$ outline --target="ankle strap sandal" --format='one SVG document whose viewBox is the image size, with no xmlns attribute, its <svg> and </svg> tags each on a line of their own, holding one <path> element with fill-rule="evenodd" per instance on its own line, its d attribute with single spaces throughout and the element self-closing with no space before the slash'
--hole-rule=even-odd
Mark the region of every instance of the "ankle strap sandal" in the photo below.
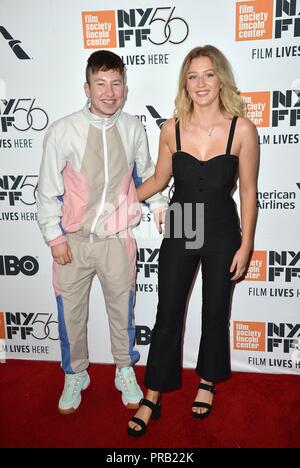
<svg viewBox="0 0 300 468">
<path fill-rule="evenodd" d="M 199 419 L 203 419 L 206 417 L 211 413 L 212 405 L 204 402 L 198 401 L 194 401 L 192 405 L 192 408 L 204 408 L 208 411 L 206 411 L 202 413 L 194 412 L 192 413 L 194 418 Z M 197 389 L 202 389 L 208 391 L 214 395 L 216 393 L 216 389 L 214 385 L 211 385 L 200 383 Z"/>
</svg>

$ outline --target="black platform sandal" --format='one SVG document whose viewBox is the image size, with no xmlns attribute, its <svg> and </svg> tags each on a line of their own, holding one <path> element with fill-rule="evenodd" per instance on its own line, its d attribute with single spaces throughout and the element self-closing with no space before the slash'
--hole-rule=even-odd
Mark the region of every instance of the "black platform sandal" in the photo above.
<svg viewBox="0 0 300 468">
<path fill-rule="evenodd" d="M 150 419 L 157 420 L 160 418 L 161 414 L 161 404 L 160 397 L 158 401 L 156 404 L 147 399 L 143 399 L 140 404 L 140 406 L 144 405 L 151 409 L 152 411 L 150 418 Z M 147 428 L 147 426 L 145 422 L 141 419 L 134 416 L 129 420 L 133 422 L 134 422 L 140 426 L 141 426 L 141 430 L 137 430 L 134 428 L 128 427 L 128 433 L 130 436 L 137 437 L 141 436 L 146 432 Z"/>
<path fill-rule="evenodd" d="M 193 417 L 198 419 L 202 419 L 206 417 L 211 413 L 212 405 L 207 403 L 203 402 L 194 401 L 192 407 L 193 408 L 206 408 L 207 410 L 208 411 L 202 413 L 194 412 L 193 413 Z M 212 385 L 211 385 L 200 383 L 198 387 L 198 389 L 202 389 L 210 392 L 214 395 L 216 392 L 216 388 Z"/>
</svg>

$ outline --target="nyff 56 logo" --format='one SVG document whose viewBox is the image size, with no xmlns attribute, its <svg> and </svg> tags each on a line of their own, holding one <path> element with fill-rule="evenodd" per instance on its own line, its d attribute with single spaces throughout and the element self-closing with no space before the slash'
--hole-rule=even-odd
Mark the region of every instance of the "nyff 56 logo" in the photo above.
<svg viewBox="0 0 300 468">
<path fill-rule="evenodd" d="M 300 90 L 297 89 L 281 91 L 246 92 L 240 93 L 246 107 L 247 117 L 250 118 L 257 127 L 278 127 L 281 123 L 285 123 L 291 127 L 295 127 L 300 122 Z"/>
<path fill-rule="evenodd" d="M 245 279 L 248 281 L 266 281 L 273 282 L 280 278 L 287 283 L 291 283 L 292 281 L 299 280 L 300 276 L 300 252 L 290 251 L 283 251 L 279 252 L 273 251 L 253 251 L 251 257 L 250 262 Z"/>
<path fill-rule="evenodd" d="M 18 312 L 14 313 L 8 312 L 0 312 L 0 339 L 12 339 L 16 336 L 22 340 L 26 340 L 28 336 L 30 336 L 37 340 L 43 340 L 47 339 L 54 340 L 58 340 L 58 322 L 52 318 L 54 314 L 40 313 L 28 313 Z"/>
<path fill-rule="evenodd" d="M 47 127 L 49 119 L 46 111 L 35 104 L 35 99 L 29 98 L 20 98 L 18 99 L 0 100 L 0 130 L 3 132 L 8 132 L 9 127 L 12 127 L 19 131 L 25 131 L 29 130 L 42 131 Z"/>
<path fill-rule="evenodd" d="M 250 0 L 245 2 L 239 1 L 236 4 L 236 41 L 260 40 L 285 37 L 300 37 L 300 19 L 299 15 L 300 5 L 300 0 Z"/>
<path fill-rule="evenodd" d="M 233 327 L 234 335 L 233 334 L 234 344 L 234 349 L 242 351 L 241 350 L 273 353 L 276 349 L 286 354 L 290 353 L 297 348 L 300 335 L 300 324 L 293 324 L 289 323 L 259 322 L 234 321 Z"/>
<path fill-rule="evenodd" d="M 125 10 L 113 10 L 82 12 L 82 18 L 84 41 L 84 48 L 114 48 L 118 47 L 122 48 L 131 44 L 135 47 L 142 47 L 145 42 L 149 42 L 155 45 L 162 45 L 168 42 L 174 44 L 180 44 L 187 38 L 189 31 L 188 23 L 182 18 L 176 15 L 175 11 L 175 7 L 159 7 L 157 8 L 141 8 Z"/>
<path fill-rule="evenodd" d="M 15 206 L 16 202 L 19 201 L 25 205 L 30 206 L 36 204 L 36 193 L 38 177 L 37 175 L 5 175 L 0 177 L 0 202 L 3 201 L 8 202 L 10 206 Z"/>
<path fill-rule="evenodd" d="M 138 249 L 137 272 L 144 275 L 145 278 L 149 278 L 155 276 L 157 277 L 158 263 L 159 249 L 143 248 Z"/>
</svg>

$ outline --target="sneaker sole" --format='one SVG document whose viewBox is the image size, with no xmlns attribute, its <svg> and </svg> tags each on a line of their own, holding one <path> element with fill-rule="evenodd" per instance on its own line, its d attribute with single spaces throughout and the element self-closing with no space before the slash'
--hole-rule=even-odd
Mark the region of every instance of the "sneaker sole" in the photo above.
<svg viewBox="0 0 300 468">
<path fill-rule="evenodd" d="M 139 408 L 140 406 L 140 402 L 139 402 L 137 403 L 131 403 L 125 404 L 126 408 L 130 410 L 134 410 Z M 141 401 L 143 399 L 139 400 Z"/>
<path fill-rule="evenodd" d="M 59 407 L 58 408 L 59 413 L 63 415 L 67 415 L 75 413 L 78 408 L 80 405 L 82 399 L 81 397 L 81 391 L 79 395 L 79 396 L 73 407 L 69 408 L 63 409 Z M 89 374 L 86 382 L 82 388 L 82 391 L 86 390 L 89 387 L 90 383 L 90 379 Z"/>
<path fill-rule="evenodd" d="M 115 388 L 120 391 L 122 395 L 121 398 L 124 405 L 127 409 L 134 410 L 139 408 L 140 404 L 140 402 L 143 398 L 143 395 L 141 398 L 138 402 L 128 402 L 128 401 L 124 395 L 122 391 L 119 387 L 115 381 Z"/>
</svg>

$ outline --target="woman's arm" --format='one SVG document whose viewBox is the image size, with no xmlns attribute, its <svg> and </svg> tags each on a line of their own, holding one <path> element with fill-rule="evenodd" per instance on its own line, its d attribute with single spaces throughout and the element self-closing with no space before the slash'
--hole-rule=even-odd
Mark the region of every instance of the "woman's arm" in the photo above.
<svg viewBox="0 0 300 468">
<path fill-rule="evenodd" d="M 250 251 L 253 247 L 254 236 L 254 232 L 257 214 L 257 183 L 258 161 L 258 140 L 256 128 L 249 120 L 243 121 L 243 127 L 241 130 L 241 148 L 239 158 L 239 186 L 241 213 L 242 235 L 242 247 Z"/>
<path fill-rule="evenodd" d="M 159 152 L 154 175 L 150 177 L 137 188 L 138 199 L 141 202 L 159 192 L 163 190 L 167 185 L 172 175 L 172 154 L 169 145 L 175 135 L 175 126 L 174 119 L 170 119 L 165 122 L 161 130 L 159 146 Z"/>
<path fill-rule="evenodd" d="M 238 279 L 244 272 L 248 261 L 250 252 L 253 247 L 254 237 L 254 233 L 257 215 L 257 184 L 258 162 L 258 138 L 256 128 L 249 119 L 244 119 L 240 122 L 239 129 L 239 135 L 241 143 L 239 158 L 239 183 L 240 203 L 242 235 L 242 243 L 233 260 L 230 271 L 236 270 L 232 280 Z"/>
</svg>

